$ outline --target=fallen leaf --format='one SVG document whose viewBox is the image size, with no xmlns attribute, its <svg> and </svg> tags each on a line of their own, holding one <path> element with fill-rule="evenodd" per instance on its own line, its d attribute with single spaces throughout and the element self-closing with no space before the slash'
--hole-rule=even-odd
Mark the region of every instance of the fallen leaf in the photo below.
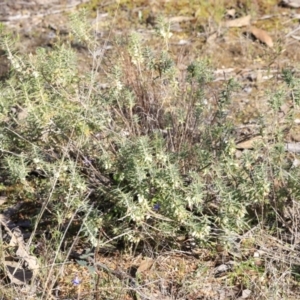
<svg viewBox="0 0 300 300">
<path fill-rule="evenodd" d="M 249 26 L 250 24 L 251 16 L 249 15 L 235 19 L 226 21 L 224 24 L 226 27 L 240 27 Z"/>
<path fill-rule="evenodd" d="M 246 289 L 242 291 L 242 296 L 241 297 L 242 299 L 246 299 L 250 297 L 251 293 L 251 290 L 247 289 Z"/>
<path fill-rule="evenodd" d="M 256 136 L 246 141 L 240 143 L 236 145 L 236 148 L 239 149 L 253 149 L 255 144 L 256 143 L 262 141 L 262 137 L 260 136 Z"/>
<path fill-rule="evenodd" d="M 23 285 L 28 283 L 32 278 L 34 273 L 36 273 L 39 267 L 37 258 L 29 253 L 29 250 L 25 244 L 22 231 L 17 226 L 12 229 L 8 226 L 13 224 L 12 223 L 9 217 L 9 212 L 11 213 L 21 207 L 22 203 L 19 203 L 19 205 L 14 207 L 7 210 L 6 215 L 0 213 L 0 223 L 4 228 L 8 235 L 11 237 L 9 245 L 17 247 L 15 257 L 19 259 L 19 262 L 12 260 L 8 257 L 5 258 L 5 262 L 4 264 L 6 268 L 8 277 L 9 277 L 12 283 L 19 285 Z M 27 266 L 25 270 L 23 267 L 23 262 L 26 262 Z"/>
<path fill-rule="evenodd" d="M 17 251 L 16 250 L 16 255 L 24 261 L 26 261 L 27 265 L 27 268 L 31 270 L 37 270 L 39 267 L 37 258 L 34 256 L 29 254 L 29 253 L 25 247 L 20 245 Z"/>
<path fill-rule="evenodd" d="M 232 17 L 232 19 L 235 15 L 236 11 L 233 7 L 232 9 L 228 9 L 226 12 L 226 16 Z"/>
<path fill-rule="evenodd" d="M 285 6 L 295 8 L 299 8 L 300 6 L 300 0 L 282 0 L 281 3 Z"/>
<path fill-rule="evenodd" d="M 253 26 L 251 26 L 250 29 L 251 34 L 254 36 L 255 36 L 255 38 L 264 43 L 269 47 L 273 47 L 273 43 L 272 39 L 267 32 L 261 29 L 257 28 Z"/>
<path fill-rule="evenodd" d="M 176 17 L 172 17 L 167 20 L 171 23 L 176 23 L 188 21 L 192 21 L 195 20 L 195 17 L 183 16 L 174 16 Z"/>
</svg>

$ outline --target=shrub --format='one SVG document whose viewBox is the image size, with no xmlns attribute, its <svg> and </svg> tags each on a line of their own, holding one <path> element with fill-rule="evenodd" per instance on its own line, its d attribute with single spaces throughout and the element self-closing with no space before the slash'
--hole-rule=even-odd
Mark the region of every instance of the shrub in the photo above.
<svg viewBox="0 0 300 300">
<path fill-rule="evenodd" d="M 254 215 L 263 218 L 263 211 L 275 208 L 276 213 L 281 213 L 280 206 L 273 202 L 278 200 L 281 204 L 289 197 L 296 197 L 299 193 L 298 184 L 295 180 L 299 170 L 288 170 L 281 141 L 272 133 L 276 147 L 270 146 L 265 135 L 261 143 L 256 145 L 253 151 L 244 151 L 239 159 L 235 155 L 235 134 L 233 125 L 228 117 L 231 95 L 239 86 L 232 80 L 228 80 L 221 89 L 212 92 L 211 82 L 213 77 L 209 60 L 201 59 L 191 62 L 183 75 L 177 68 L 172 53 L 168 47 L 168 34 L 163 34 L 162 51 L 156 51 L 141 41 L 137 33 L 117 40 L 114 45 L 118 50 L 118 56 L 96 57 L 95 52 L 100 45 L 95 42 L 92 30 L 82 25 L 84 19 L 75 14 L 72 18 L 74 41 L 81 43 L 90 51 L 94 66 L 99 65 L 98 60 L 104 65 L 108 88 L 103 90 L 97 81 L 97 70 L 93 69 L 88 75 L 79 72 L 75 52 L 69 44 L 57 44 L 54 49 L 38 49 L 35 55 L 21 56 L 14 52 L 4 36 L 4 44 L 12 65 L 11 77 L 2 84 L 0 99 L 1 168 L 6 170 L 6 185 L 20 184 L 28 197 L 42 206 L 36 220 L 36 228 L 47 210 L 51 212 L 51 223 L 71 229 L 75 227 L 94 247 L 120 239 L 133 243 L 150 242 L 156 245 L 162 242 L 166 243 L 180 234 L 189 234 L 201 242 L 208 242 L 214 229 L 220 228 L 226 234 L 230 232 L 240 232 L 247 229 Z M 276 101 L 270 101 L 271 107 L 276 110 L 285 93 L 276 94 Z M 74 225 L 79 219 L 83 223 L 79 228 Z M 261 132 L 267 127 L 261 123 Z M 264 157 L 267 150 L 271 155 Z"/>
</svg>

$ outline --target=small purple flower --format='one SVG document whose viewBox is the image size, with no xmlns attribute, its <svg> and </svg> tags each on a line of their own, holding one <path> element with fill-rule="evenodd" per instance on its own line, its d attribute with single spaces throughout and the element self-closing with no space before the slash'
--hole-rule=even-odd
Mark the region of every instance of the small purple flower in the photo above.
<svg viewBox="0 0 300 300">
<path fill-rule="evenodd" d="M 153 207 L 154 210 L 157 211 L 160 209 L 160 204 L 156 203 Z"/>
<path fill-rule="evenodd" d="M 72 282 L 75 286 L 79 285 L 81 281 L 78 277 L 77 275 L 72 281 Z"/>
</svg>

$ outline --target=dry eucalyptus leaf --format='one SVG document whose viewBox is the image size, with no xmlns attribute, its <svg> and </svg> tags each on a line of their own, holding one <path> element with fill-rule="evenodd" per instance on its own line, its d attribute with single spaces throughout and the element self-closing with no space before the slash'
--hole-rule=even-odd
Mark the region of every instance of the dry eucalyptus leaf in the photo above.
<svg viewBox="0 0 300 300">
<path fill-rule="evenodd" d="M 262 141 L 262 137 L 260 136 L 256 136 L 246 141 L 240 143 L 236 145 L 236 148 L 239 149 L 253 149 L 255 144 L 256 143 Z"/>
<path fill-rule="evenodd" d="M 23 235 L 22 231 L 17 227 L 16 227 L 11 230 L 8 226 L 9 221 L 10 223 L 10 219 L 9 217 L 4 215 L 5 214 L 0 214 L 0 223 L 4 228 L 8 235 L 11 237 L 9 245 L 11 246 L 18 247 L 16 251 L 16 256 L 24 262 L 28 263 L 27 264 L 28 269 L 33 270 L 37 270 L 39 267 L 37 258 L 34 256 L 29 254 L 29 251 L 24 242 Z"/>
<path fill-rule="evenodd" d="M 16 255 L 21 258 L 27 263 L 28 267 L 28 269 L 33 270 L 35 270 L 39 268 L 38 262 L 36 257 L 32 255 L 29 255 L 27 250 L 26 250 L 24 246 L 19 246 L 18 250 L 16 251 Z"/>
<path fill-rule="evenodd" d="M 28 269 L 33 270 L 35 270 L 39 268 L 37 258 L 34 256 L 29 254 L 28 250 L 24 242 L 23 235 L 20 229 L 19 228 L 15 228 L 13 231 L 13 235 L 11 240 L 15 240 L 14 241 L 18 247 L 17 251 L 16 252 L 16 256 L 21 259 L 27 263 Z"/>
<path fill-rule="evenodd" d="M 172 17 L 167 20 L 171 23 L 177 23 L 182 22 L 191 21 L 195 20 L 195 17 L 183 16 L 174 16 L 176 17 Z"/>
<path fill-rule="evenodd" d="M 264 43 L 269 47 L 273 47 L 273 43 L 272 39 L 267 32 L 261 29 L 257 28 L 253 26 L 251 26 L 250 31 L 255 37 L 255 38 Z"/>
<path fill-rule="evenodd" d="M 232 9 L 228 9 L 226 12 L 226 16 L 232 17 L 232 19 L 235 15 L 236 11 L 233 7 Z"/>
<path fill-rule="evenodd" d="M 299 8 L 300 6 L 300 0 L 283 0 L 280 2 L 286 6 L 294 8 Z"/>
<path fill-rule="evenodd" d="M 252 294 L 251 290 L 247 289 L 246 289 L 242 291 L 242 295 L 241 298 L 243 299 L 247 299 L 249 296 L 250 298 L 251 292 Z"/>
<path fill-rule="evenodd" d="M 250 24 L 251 16 L 249 15 L 235 19 L 226 21 L 224 24 L 226 27 L 240 27 L 249 26 Z"/>
</svg>

